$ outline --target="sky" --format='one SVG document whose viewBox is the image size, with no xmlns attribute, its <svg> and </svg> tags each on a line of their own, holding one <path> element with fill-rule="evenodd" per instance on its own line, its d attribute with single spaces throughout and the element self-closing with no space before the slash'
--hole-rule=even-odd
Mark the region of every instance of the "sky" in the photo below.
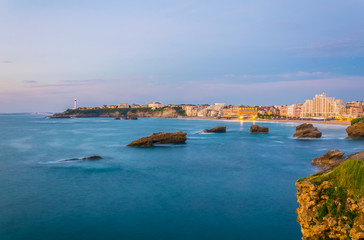
<svg viewBox="0 0 364 240">
<path fill-rule="evenodd" d="M 281 0 L 187 0 L 183 1 L 167 0 L 145 0 L 135 1 L 113 0 L 0 0 L 0 112 L 62 111 L 73 106 L 73 101 L 76 96 L 80 106 L 100 106 L 104 104 L 133 103 L 143 104 L 152 101 L 159 101 L 163 103 L 208 103 L 223 102 L 229 104 L 260 105 L 271 105 L 301 103 L 319 93 L 325 92 L 330 96 L 347 101 L 364 100 L 364 0 L 307 0 L 303 1 Z"/>
</svg>

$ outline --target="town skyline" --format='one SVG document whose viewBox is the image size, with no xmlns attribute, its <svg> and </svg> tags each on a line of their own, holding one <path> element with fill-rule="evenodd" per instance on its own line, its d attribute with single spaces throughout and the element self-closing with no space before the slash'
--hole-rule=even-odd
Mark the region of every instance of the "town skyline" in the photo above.
<svg viewBox="0 0 364 240">
<path fill-rule="evenodd" d="M 346 120 L 363 116 L 364 114 L 364 101 L 352 101 L 344 103 L 343 99 L 335 99 L 324 92 L 316 95 L 313 99 L 306 99 L 304 103 L 296 103 L 289 105 L 266 105 L 264 106 L 239 104 L 235 105 L 223 103 L 205 104 L 185 104 L 187 103 L 176 104 L 156 102 L 148 102 L 144 104 L 128 103 L 119 103 L 115 105 L 89 106 L 79 106 L 77 98 L 75 98 L 73 108 L 68 108 L 66 112 L 74 111 L 78 114 L 90 114 L 95 112 L 99 114 L 103 112 L 125 112 L 125 109 L 133 109 L 137 111 L 147 108 L 151 110 L 156 110 L 168 107 L 179 111 L 182 110 L 187 117 L 212 118 L 224 118 L 228 119 L 245 118 L 270 118 L 281 117 L 285 118 L 324 119 L 329 119 Z"/>
</svg>

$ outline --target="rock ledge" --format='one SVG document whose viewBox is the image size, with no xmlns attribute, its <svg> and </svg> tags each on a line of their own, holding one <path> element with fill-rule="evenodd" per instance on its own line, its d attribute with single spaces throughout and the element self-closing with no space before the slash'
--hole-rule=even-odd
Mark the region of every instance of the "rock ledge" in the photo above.
<svg viewBox="0 0 364 240">
<path fill-rule="evenodd" d="M 135 147 L 151 147 L 155 144 L 172 144 L 183 143 L 187 140 L 186 133 L 179 131 L 180 132 L 170 133 L 162 133 L 164 132 L 154 133 L 148 137 L 144 137 L 140 139 L 136 140 L 126 146 Z"/>
</svg>

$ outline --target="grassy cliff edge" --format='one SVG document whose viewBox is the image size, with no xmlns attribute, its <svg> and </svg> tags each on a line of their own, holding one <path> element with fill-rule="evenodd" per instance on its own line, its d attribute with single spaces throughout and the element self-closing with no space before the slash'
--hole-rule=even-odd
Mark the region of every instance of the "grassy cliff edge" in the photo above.
<svg viewBox="0 0 364 240">
<path fill-rule="evenodd" d="M 297 220 L 300 224 L 304 239 L 364 239 L 364 161 L 358 160 L 347 160 L 331 171 L 329 172 L 320 172 L 304 178 L 300 179 L 296 182 L 298 203 L 301 205 L 297 210 L 298 217 Z"/>
</svg>

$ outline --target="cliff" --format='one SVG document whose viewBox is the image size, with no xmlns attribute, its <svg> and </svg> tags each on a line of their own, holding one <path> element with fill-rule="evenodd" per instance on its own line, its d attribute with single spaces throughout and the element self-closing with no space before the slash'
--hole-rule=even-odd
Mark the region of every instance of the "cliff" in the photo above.
<svg viewBox="0 0 364 240">
<path fill-rule="evenodd" d="M 327 172 L 320 172 L 305 178 L 299 179 L 296 183 L 299 207 L 297 211 L 298 216 L 297 220 L 300 225 L 304 240 L 333 239 L 351 239 L 355 240 L 364 239 L 364 161 L 358 160 L 347 160 L 331 171 Z"/>
<path fill-rule="evenodd" d="M 348 138 L 364 138 L 364 122 L 359 122 L 347 127 L 346 131 L 348 135 Z"/>
<path fill-rule="evenodd" d="M 167 107 L 159 108 L 154 110 L 150 108 L 120 108 L 108 109 L 109 108 L 103 109 L 87 109 L 83 110 L 79 109 L 75 109 L 73 110 L 69 109 L 62 113 L 57 113 L 51 116 L 51 118 L 67 118 L 74 117 L 78 118 L 87 117 L 111 117 L 113 118 L 126 117 L 131 114 L 132 114 L 138 118 L 176 118 L 180 117 L 185 116 L 185 111 L 180 108 L 174 107 L 175 108 Z"/>
</svg>

